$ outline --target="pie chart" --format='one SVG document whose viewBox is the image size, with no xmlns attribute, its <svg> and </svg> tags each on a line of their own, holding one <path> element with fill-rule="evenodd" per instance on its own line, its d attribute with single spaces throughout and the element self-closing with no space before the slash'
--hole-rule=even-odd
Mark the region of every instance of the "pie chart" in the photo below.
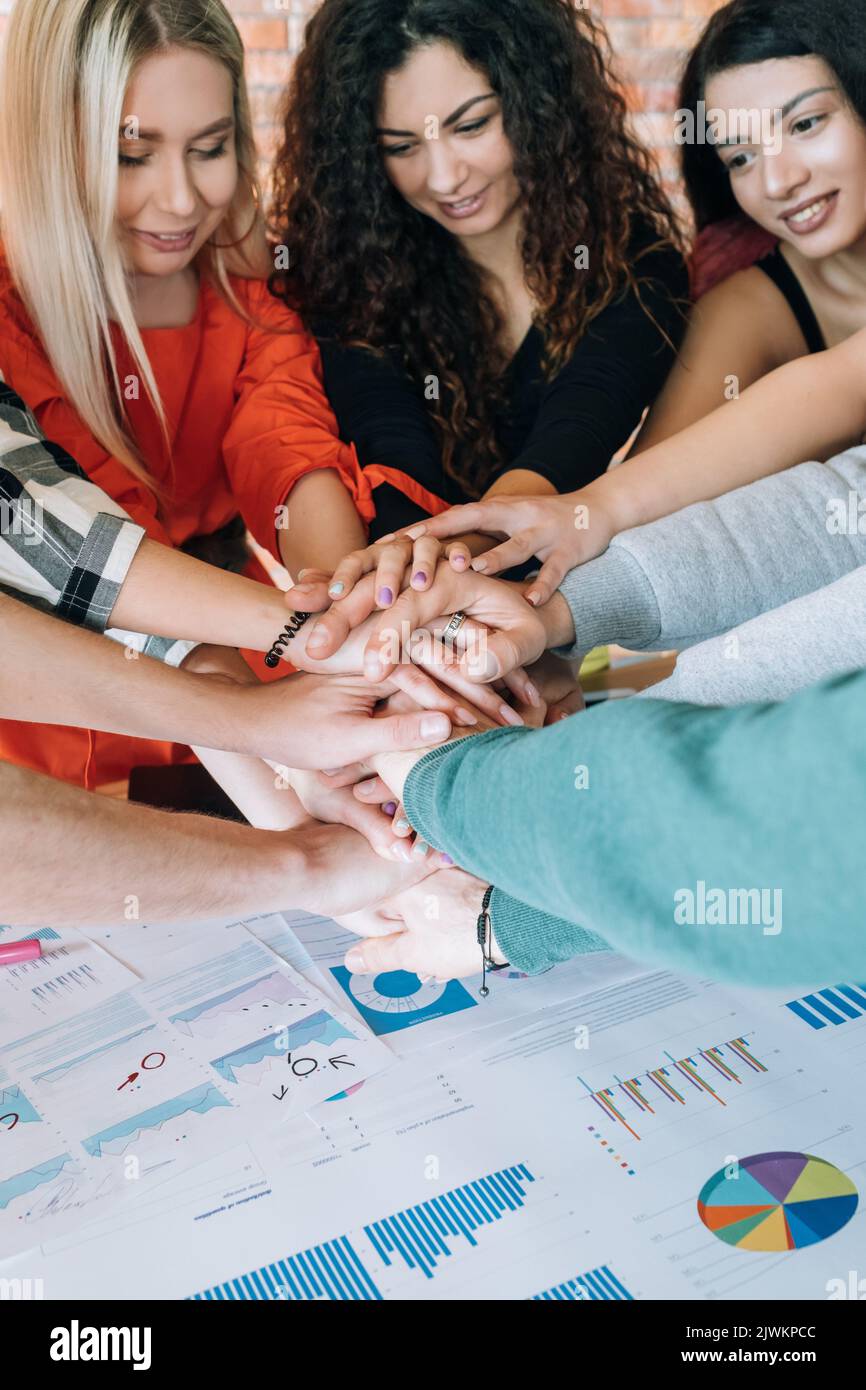
<svg viewBox="0 0 866 1390">
<path fill-rule="evenodd" d="M 853 1216 L 858 1204 L 858 1190 L 844 1172 L 825 1160 L 801 1152 L 783 1151 L 753 1155 L 740 1160 L 733 1173 L 728 1167 L 718 1171 L 703 1185 L 696 1204 L 701 1221 L 719 1240 L 747 1251 L 787 1251 L 819 1243 L 842 1229 Z"/>
</svg>

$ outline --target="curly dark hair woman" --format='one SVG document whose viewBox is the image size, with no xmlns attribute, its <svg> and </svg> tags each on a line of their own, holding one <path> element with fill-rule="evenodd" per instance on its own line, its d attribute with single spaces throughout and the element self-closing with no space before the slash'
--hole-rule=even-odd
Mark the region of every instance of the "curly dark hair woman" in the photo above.
<svg viewBox="0 0 866 1390">
<path fill-rule="evenodd" d="M 522 492 L 570 491 L 600 473 L 632 432 L 667 375 L 682 330 L 687 284 L 675 218 L 646 152 L 629 130 L 625 100 L 612 75 L 605 35 L 591 15 L 566 0 L 326 0 L 310 20 L 283 107 L 284 132 L 274 171 L 271 226 L 287 266 L 272 277 L 272 290 L 302 312 L 321 341 L 326 384 L 343 438 L 357 450 L 358 472 L 343 480 L 374 535 L 494 488 L 502 492 L 515 472 Z M 321 553 L 299 534 L 299 560 L 319 565 Z"/>
</svg>

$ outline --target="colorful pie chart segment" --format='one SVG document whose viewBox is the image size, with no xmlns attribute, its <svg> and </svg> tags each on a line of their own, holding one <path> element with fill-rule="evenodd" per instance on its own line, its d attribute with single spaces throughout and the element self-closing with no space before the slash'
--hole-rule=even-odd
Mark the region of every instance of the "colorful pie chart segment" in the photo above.
<svg viewBox="0 0 866 1390">
<path fill-rule="evenodd" d="M 850 1179 L 830 1162 L 804 1153 L 782 1151 L 755 1155 L 742 1159 L 737 1165 L 719 1170 L 706 1182 L 699 1195 L 697 1205 L 701 1222 L 720 1240 L 745 1250 L 782 1252 L 816 1244 L 844 1228 L 858 1206 L 858 1191 Z"/>
</svg>

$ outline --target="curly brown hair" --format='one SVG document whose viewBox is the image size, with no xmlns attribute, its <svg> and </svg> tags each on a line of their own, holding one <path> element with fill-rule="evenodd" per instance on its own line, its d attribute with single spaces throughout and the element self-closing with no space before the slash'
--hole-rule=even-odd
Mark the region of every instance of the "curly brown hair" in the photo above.
<svg viewBox="0 0 866 1390">
<path fill-rule="evenodd" d="M 524 211 L 521 248 L 526 284 L 536 303 L 534 321 L 545 337 L 544 375 L 551 377 L 569 357 L 593 318 L 629 287 L 638 288 L 632 264 L 660 244 L 681 247 L 679 228 L 648 153 L 630 132 L 625 99 L 612 74 L 606 34 L 589 13 L 564 0 L 326 0 L 310 20 L 282 109 L 283 137 L 274 168 L 271 207 L 272 234 L 288 249 L 288 269 L 274 273 L 270 287 L 314 324 L 324 321 L 336 342 L 395 352 L 416 384 L 432 373 L 440 382 L 441 400 L 431 403 L 441 434 L 443 467 L 471 495 L 479 495 L 500 457 L 493 419 L 504 403 L 502 319 L 482 272 L 451 233 L 408 205 L 384 173 L 375 131 L 383 81 L 421 44 L 448 42 L 485 75 L 499 97 Z M 573 247 L 587 246 L 589 269 L 576 269 Z"/>
</svg>

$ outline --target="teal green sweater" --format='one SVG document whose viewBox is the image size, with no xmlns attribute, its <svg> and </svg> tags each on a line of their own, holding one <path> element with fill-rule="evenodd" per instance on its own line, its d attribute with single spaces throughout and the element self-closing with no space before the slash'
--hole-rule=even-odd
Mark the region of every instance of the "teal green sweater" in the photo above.
<svg viewBox="0 0 866 1390">
<path fill-rule="evenodd" d="M 540 730 L 500 729 L 435 748 L 417 763 L 406 783 L 403 802 L 412 825 L 426 840 L 482 880 L 496 885 L 491 904 L 495 937 L 512 964 L 531 973 L 576 954 L 611 946 L 637 960 L 755 985 L 866 979 L 866 912 L 863 904 L 866 855 L 866 671 L 817 684 L 782 703 L 723 709 L 645 700 L 613 702 Z"/>
</svg>

